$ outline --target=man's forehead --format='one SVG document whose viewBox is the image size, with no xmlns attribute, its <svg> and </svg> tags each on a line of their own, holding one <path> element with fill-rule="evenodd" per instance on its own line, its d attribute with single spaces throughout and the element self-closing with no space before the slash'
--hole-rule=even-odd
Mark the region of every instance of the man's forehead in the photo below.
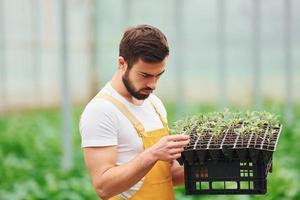
<svg viewBox="0 0 300 200">
<path fill-rule="evenodd" d="M 166 65 L 166 60 L 168 59 L 164 59 L 163 61 L 156 63 L 154 63 L 146 62 L 141 59 L 140 59 L 134 64 L 133 64 L 132 68 L 136 69 L 134 70 L 143 71 L 149 71 L 147 72 L 156 71 L 164 71 L 164 69 Z"/>
<path fill-rule="evenodd" d="M 160 68 L 158 67 L 150 69 L 148 68 L 138 68 L 137 66 L 136 72 L 141 74 L 155 76 L 159 75 L 164 73 L 165 69 L 164 67 Z"/>
</svg>

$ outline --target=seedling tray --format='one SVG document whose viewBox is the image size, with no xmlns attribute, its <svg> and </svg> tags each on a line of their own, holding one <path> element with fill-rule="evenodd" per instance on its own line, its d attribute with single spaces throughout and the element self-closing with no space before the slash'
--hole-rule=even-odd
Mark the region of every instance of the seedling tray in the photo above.
<svg viewBox="0 0 300 200">
<path fill-rule="evenodd" d="M 226 129 L 222 138 L 216 137 L 212 132 L 208 131 L 204 134 L 190 134 L 191 141 L 185 148 L 178 160 L 181 165 L 184 165 L 185 175 L 185 190 L 187 195 L 204 194 L 265 194 L 267 191 L 267 174 L 272 171 L 272 157 L 277 145 L 282 128 L 281 124 L 274 127 L 265 126 L 261 131 L 262 132 L 245 135 L 236 134 L 233 128 Z M 272 129 L 272 137 L 269 136 L 270 129 Z M 243 124 L 238 125 L 242 126 Z"/>
</svg>

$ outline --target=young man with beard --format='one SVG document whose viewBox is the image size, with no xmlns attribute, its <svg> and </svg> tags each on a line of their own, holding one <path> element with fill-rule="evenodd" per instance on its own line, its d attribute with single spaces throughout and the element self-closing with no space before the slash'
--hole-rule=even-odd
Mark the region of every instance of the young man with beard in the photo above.
<svg viewBox="0 0 300 200">
<path fill-rule="evenodd" d="M 141 25 L 129 29 L 125 32 L 119 46 L 118 68 L 112 79 L 105 86 L 87 105 L 80 120 L 80 130 L 85 161 L 94 186 L 98 195 L 103 199 L 118 200 L 116 199 L 169 200 L 174 199 L 173 186 L 183 184 L 184 180 L 183 168 L 176 161 L 185 146 L 189 141 L 189 137 L 185 135 L 169 135 L 166 110 L 159 98 L 152 93 L 156 88 L 157 81 L 165 71 L 169 50 L 166 37 L 159 29 L 148 25 Z"/>
</svg>

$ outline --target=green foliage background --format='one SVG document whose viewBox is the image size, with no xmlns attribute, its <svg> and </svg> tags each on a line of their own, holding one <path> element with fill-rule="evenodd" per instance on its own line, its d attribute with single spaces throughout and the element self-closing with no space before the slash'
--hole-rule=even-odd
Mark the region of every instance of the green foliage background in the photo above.
<svg viewBox="0 0 300 200">
<path fill-rule="evenodd" d="M 79 118 L 82 111 L 83 107 L 76 107 L 73 113 L 74 122 L 73 125 L 74 139 L 73 143 L 74 147 L 74 155 L 75 165 L 73 169 L 69 171 L 62 171 L 60 167 L 61 151 L 61 117 L 58 109 L 37 110 L 28 112 L 17 113 L 13 113 L 0 117 L 0 200 L 27 200 L 35 199 L 72 200 L 97 199 L 97 196 L 92 186 L 85 167 L 80 146 L 80 135 L 78 129 Z M 295 118 L 291 124 L 284 124 L 283 131 L 280 138 L 277 150 L 274 155 L 273 172 L 268 177 L 268 194 L 263 196 L 257 195 L 233 195 L 229 196 L 219 195 L 195 196 L 185 196 L 183 187 L 176 188 L 176 199 L 189 200 L 203 199 L 206 200 L 212 199 L 216 200 L 220 199 L 224 200 L 235 199 L 287 199 L 300 200 L 300 195 L 300 106 L 294 106 Z M 217 110 L 215 105 L 189 105 L 188 113 L 191 114 L 199 112 L 204 113 Z M 283 106 L 269 102 L 264 105 L 266 110 L 283 116 Z M 173 104 L 167 104 L 167 108 L 169 116 L 169 123 L 171 126 L 175 119 L 175 110 Z M 235 109 L 241 109 L 245 110 L 245 108 L 232 108 Z"/>
</svg>

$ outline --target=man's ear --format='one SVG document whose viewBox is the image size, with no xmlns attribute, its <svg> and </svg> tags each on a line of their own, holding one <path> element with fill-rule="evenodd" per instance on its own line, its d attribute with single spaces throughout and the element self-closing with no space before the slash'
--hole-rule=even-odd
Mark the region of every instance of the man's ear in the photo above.
<svg viewBox="0 0 300 200">
<path fill-rule="evenodd" d="M 119 69 L 123 72 L 125 73 L 127 69 L 127 63 L 124 58 L 125 57 L 119 56 L 118 61 Z"/>
</svg>

